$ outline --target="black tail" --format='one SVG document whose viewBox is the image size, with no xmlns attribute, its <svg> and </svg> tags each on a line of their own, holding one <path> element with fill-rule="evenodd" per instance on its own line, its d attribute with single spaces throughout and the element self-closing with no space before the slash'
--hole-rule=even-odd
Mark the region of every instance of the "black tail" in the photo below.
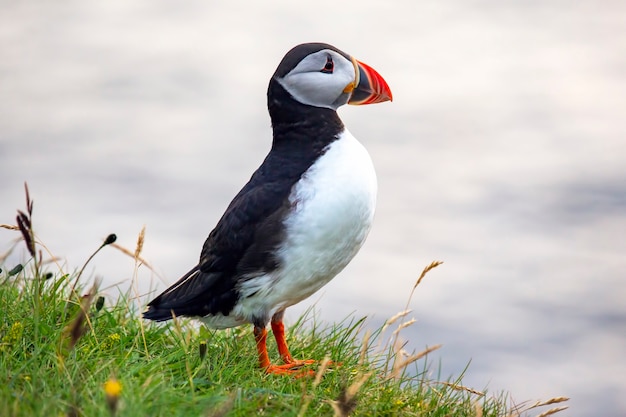
<svg viewBox="0 0 626 417">
<path fill-rule="evenodd" d="M 192 282 L 194 277 L 199 270 L 199 266 L 196 266 L 187 273 L 174 284 L 158 296 L 148 303 L 148 310 L 143 313 L 143 318 L 158 321 L 165 321 L 173 318 L 173 315 L 180 316 L 179 310 L 185 307 L 185 299 L 184 295 L 188 295 L 189 291 L 180 291 L 189 287 L 190 282 Z"/>
<path fill-rule="evenodd" d="M 147 311 L 143 312 L 143 318 L 153 320 L 158 322 L 163 321 L 169 320 L 169 319 L 173 318 L 172 310 L 167 311 L 150 306 Z"/>
<path fill-rule="evenodd" d="M 150 302 L 147 310 L 143 314 L 144 318 L 156 321 L 164 321 L 177 317 L 202 317 L 220 312 L 226 316 L 231 311 L 238 298 L 238 293 L 235 289 L 233 280 L 224 277 L 219 273 L 207 273 L 201 272 L 199 266 L 196 266 L 178 281 Z"/>
</svg>

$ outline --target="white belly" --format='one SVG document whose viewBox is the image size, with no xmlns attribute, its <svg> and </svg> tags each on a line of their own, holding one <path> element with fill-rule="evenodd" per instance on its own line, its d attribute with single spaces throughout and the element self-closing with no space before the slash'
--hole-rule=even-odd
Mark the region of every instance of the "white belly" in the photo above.
<svg viewBox="0 0 626 417">
<path fill-rule="evenodd" d="M 364 243 L 371 226 L 375 209 L 377 187 L 375 171 L 370 157 L 365 148 L 346 130 L 306 172 L 292 191 L 290 198 L 293 209 L 285 221 L 287 233 L 285 241 L 279 249 L 280 268 L 270 274 L 249 280 L 241 290 L 242 299 L 234 312 L 236 317 L 249 317 L 252 312 L 264 311 L 271 315 L 310 296 L 328 282 L 348 264 Z"/>
</svg>

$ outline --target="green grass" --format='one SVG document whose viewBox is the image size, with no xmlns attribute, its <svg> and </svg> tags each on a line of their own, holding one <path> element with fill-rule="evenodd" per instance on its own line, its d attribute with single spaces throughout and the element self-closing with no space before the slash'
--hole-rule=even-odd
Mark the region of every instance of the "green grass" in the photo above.
<svg viewBox="0 0 626 417">
<path fill-rule="evenodd" d="M 311 312 L 289 327 L 288 341 L 294 358 L 328 358 L 339 366 L 311 366 L 317 377 L 300 377 L 267 375 L 257 367 L 257 357 L 251 329 L 245 326 L 225 331 L 211 331 L 193 321 L 177 320 L 161 325 L 143 321 L 140 317 L 141 300 L 136 300 L 127 293 L 106 301 L 98 294 L 97 285 L 81 286 L 80 274 L 48 273 L 37 249 L 38 243 L 32 230 L 32 204 L 27 200 L 28 214 L 23 213 L 18 225 L 31 257 L 24 268 L 1 265 L 0 280 L 0 411 L 3 416 L 248 416 L 256 415 L 277 416 L 497 416 L 520 415 L 520 408 L 508 406 L 505 393 L 493 396 L 464 387 L 460 378 L 446 381 L 433 381 L 427 365 L 427 351 L 408 355 L 401 350 L 393 332 L 407 325 L 402 315 L 391 319 L 373 334 L 364 333 L 364 319 L 349 318 L 334 325 L 317 324 Z M 143 238 L 140 234 L 137 250 L 130 254 L 139 260 Z M 274 343 L 269 343 L 270 355 L 275 361 L 278 357 Z M 122 385 L 119 397 L 112 389 L 117 381 Z M 563 401 L 557 398 L 529 408 Z M 113 242 L 109 238 L 100 248 Z M 104 387 L 108 381 L 108 397 Z"/>
<path fill-rule="evenodd" d="M 308 316 L 292 327 L 288 337 L 294 357 L 323 359 L 326 355 L 342 365 L 326 370 L 317 386 L 314 378 L 266 375 L 258 369 L 253 336 L 249 328 L 243 327 L 228 331 L 209 331 L 184 320 L 160 326 L 142 322 L 132 302 L 123 297 L 98 309 L 95 303 L 81 302 L 87 313 L 82 315 L 80 298 L 72 295 L 70 289 L 71 276 L 55 276 L 43 282 L 37 277 L 27 278 L 23 273 L 9 279 L 5 276 L 0 287 L 0 302 L 4 313 L 0 321 L 0 409 L 7 410 L 7 416 L 50 416 L 67 415 L 104 416 L 110 413 L 103 388 L 106 381 L 113 378 L 122 384 L 119 414 L 130 416 L 205 416 L 224 408 L 233 416 L 266 415 L 333 415 L 331 402 L 338 399 L 353 384 L 367 378 L 356 395 L 354 415 L 388 415 L 475 416 L 474 402 L 478 401 L 486 415 L 503 415 L 504 407 L 496 401 L 425 380 L 422 375 L 412 379 L 407 376 L 387 379 L 384 372 L 371 363 L 360 360 L 362 348 L 358 335 L 364 321 L 353 319 L 325 328 L 315 325 L 309 331 L 302 326 Z M 200 344 L 206 344 L 206 355 L 201 359 Z M 372 351 L 378 339 L 370 338 L 369 344 Z M 272 348 L 271 357 L 278 358 L 277 352 Z"/>
</svg>

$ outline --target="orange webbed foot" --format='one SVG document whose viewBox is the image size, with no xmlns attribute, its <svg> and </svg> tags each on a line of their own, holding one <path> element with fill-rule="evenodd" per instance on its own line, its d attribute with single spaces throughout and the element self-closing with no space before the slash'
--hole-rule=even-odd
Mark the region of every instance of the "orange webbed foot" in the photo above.
<svg viewBox="0 0 626 417">
<path fill-rule="evenodd" d="M 290 375 L 299 378 L 307 376 L 315 376 L 320 370 L 321 366 L 324 366 L 324 370 L 329 368 L 341 366 L 341 363 L 329 361 L 324 364 L 324 361 L 310 360 L 295 360 L 291 358 L 289 362 L 283 365 L 270 365 L 265 368 L 266 372 L 279 375 Z M 318 365 L 316 369 L 301 369 L 309 365 Z"/>
<path fill-rule="evenodd" d="M 280 375 L 287 375 L 292 376 L 296 378 L 309 377 L 315 376 L 315 372 L 311 369 L 301 369 L 306 364 L 297 362 L 288 364 L 280 365 L 275 365 L 271 364 L 264 369 L 267 374 Z M 301 361 L 304 362 L 311 362 L 309 361 Z"/>
<path fill-rule="evenodd" d="M 296 360 L 291 357 L 287 357 L 289 358 L 283 358 L 283 360 L 287 366 L 288 365 L 295 367 L 300 367 L 317 363 L 319 361 L 313 360 Z"/>
</svg>

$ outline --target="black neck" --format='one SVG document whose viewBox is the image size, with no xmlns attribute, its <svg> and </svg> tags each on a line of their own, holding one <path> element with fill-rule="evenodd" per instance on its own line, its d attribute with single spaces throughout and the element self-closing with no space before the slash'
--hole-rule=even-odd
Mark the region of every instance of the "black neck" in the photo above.
<svg viewBox="0 0 626 417">
<path fill-rule="evenodd" d="M 305 105 L 297 101 L 272 77 L 268 90 L 268 108 L 271 119 L 273 131 L 273 147 L 281 146 L 283 142 L 289 142 L 305 148 L 322 149 L 337 138 L 338 134 L 344 130 L 344 126 L 336 111 L 332 109 Z"/>
<path fill-rule="evenodd" d="M 268 108 L 272 122 L 273 136 L 273 141 L 271 150 L 262 164 L 252 177 L 250 185 L 270 180 L 275 181 L 279 178 L 289 183 L 285 192 L 288 194 L 290 188 L 313 163 L 325 152 L 328 145 L 337 139 L 339 134 L 345 129 L 335 110 L 304 105 L 292 98 L 279 83 L 272 79 L 268 91 Z"/>
</svg>

